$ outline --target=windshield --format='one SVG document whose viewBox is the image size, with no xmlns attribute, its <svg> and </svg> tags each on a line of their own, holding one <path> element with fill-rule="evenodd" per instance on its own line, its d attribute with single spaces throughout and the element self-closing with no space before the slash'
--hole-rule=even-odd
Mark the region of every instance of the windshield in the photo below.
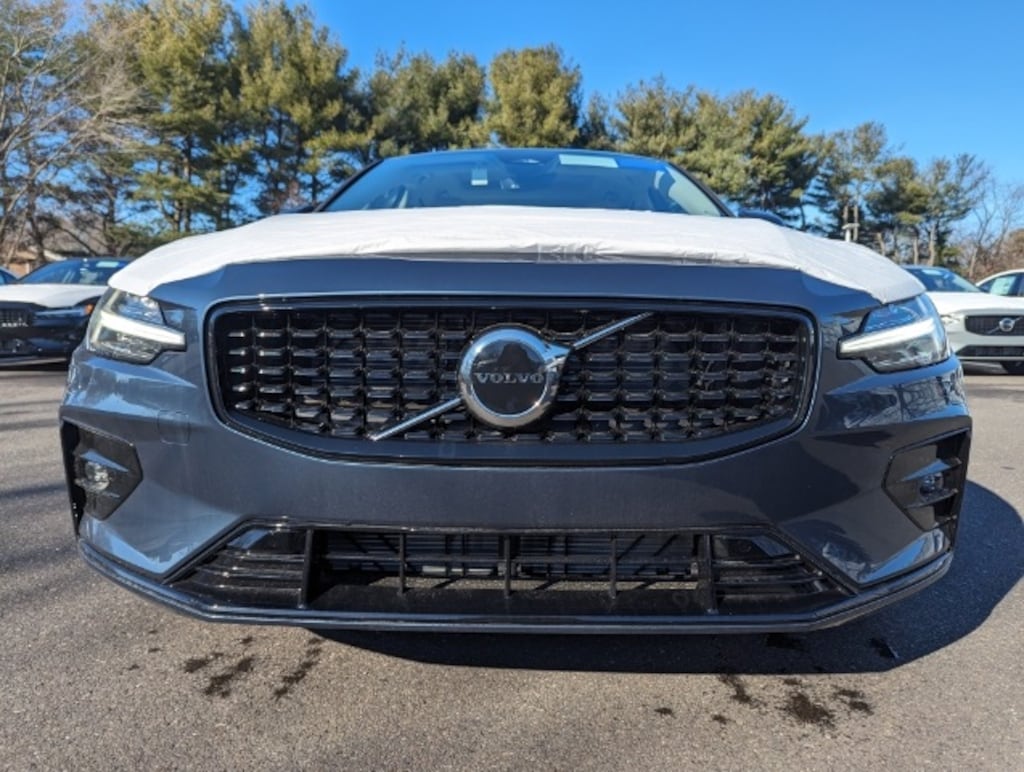
<svg viewBox="0 0 1024 772">
<path fill-rule="evenodd" d="M 20 282 L 24 284 L 68 284 L 105 285 L 113 274 L 122 268 L 127 263 L 119 260 L 69 260 L 48 264 L 28 274 Z"/>
<path fill-rule="evenodd" d="M 925 286 L 928 291 L 941 292 L 982 292 L 979 288 L 967 280 L 949 270 L 940 268 L 921 268 L 910 271 Z"/>
<path fill-rule="evenodd" d="M 507 205 L 650 211 L 725 217 L 717 203 L 692 180 L 669 163 L 635 156 L 566 150 L 496 149 L 418 154 L 387 159 L 358 177 L 325 206 L 326 211 L 462 206 Z"/>
</svg>

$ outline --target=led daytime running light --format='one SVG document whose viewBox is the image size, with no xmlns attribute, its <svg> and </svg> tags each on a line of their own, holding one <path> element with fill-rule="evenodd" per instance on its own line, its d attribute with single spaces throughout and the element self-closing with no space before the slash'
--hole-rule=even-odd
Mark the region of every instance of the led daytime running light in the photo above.
<svg viewBox="0 0 1024 772">
<path fill-rule="evenodd" d="M 856 356 L 872 350 L 898 345 L 931 335 L 936 331 L 936 325 L 934 319 L 928 318 L 913 323 L 875 332 L 868 333 L 841 341 L 839 347 L 840 354 L 846 356 Z"/>
<path fill-rule="evenodd" d="M 109 330 L 136 337 L 156 343 L 169 350 L 185 350 L 185 333 L 165 327 L 161 327 L 132 319 L 104 310 L 99 311 L 99 322 L 100 326 Z"/>
</svg>

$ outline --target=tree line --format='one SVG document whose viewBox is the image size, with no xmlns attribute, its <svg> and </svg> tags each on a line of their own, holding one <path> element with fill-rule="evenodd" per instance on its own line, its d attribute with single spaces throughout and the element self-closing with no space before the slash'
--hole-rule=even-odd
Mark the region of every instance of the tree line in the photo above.
<svg viewBox="0 0 1024 772">
<path fill-rule="evenodd" d="M 40 255 L 58 245 L 84 254 L 133 255 L 179 236 L 231 226 L 306 203 L 316 203 L 352 172 L 381 158 L 397 154 L 493 144 L 611 149 L 650 155 L 680 164 L 737 207 L 768 209 L 798 228 L 857 241 L 901 261 L 954 264 L 975 275 L 1008 262 L 1024 262 L 1024 239 L 1017 230 L 1024 207 L 1024 189 L 1000 187 L 984 161 L 967 152 L 920 162 L 894 147 L 881 124 L 873 122 L 829 134 L 810 134 L 806 118 L 778 96 L 749 90 L 722 96 L 691 84 L 680 88 L 660 76 L 624 86 L 616 95 L 592 94 L 584 101 L 583 72 L 555 45 L 502 51 L 485 64 L 469 53 L 452 52 L 442 59 L 403 50 L 380 57 L 368 73 L 348 66 L 346 49 L 304 4 L 259 0 L 240 11 L 225 0 L 108 0 L 89 5 L 87 18 L 72 21 L 67 0 L 0 0 L 0 263 L 18 254 Z"/>
</svg>

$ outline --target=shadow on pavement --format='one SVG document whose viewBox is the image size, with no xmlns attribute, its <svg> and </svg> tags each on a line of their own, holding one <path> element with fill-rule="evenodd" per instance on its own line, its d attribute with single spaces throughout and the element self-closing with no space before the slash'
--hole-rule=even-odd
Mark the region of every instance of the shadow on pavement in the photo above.
<svg viewBox="0 0 1024 772">
<path fill-rule="evenodd" d="M 1016 510 L 993 492 L 972 482 L 968 484 L 956 555 L 950 571 L 942 580 L 915 596 L 875 614 L 840 627 L 814 633 L 725 636 L 652 636 L 624 635 L 602 636 L 384 633 L 332 631 L 319 633 L 334 641 L 393 656 L 428 663 L 472 667 L 611 672 L 749 674 L 850 673 L 885 671 L 944 648 L 978 628 L 1024 575 L 1024 525 Z"/>
</svg>

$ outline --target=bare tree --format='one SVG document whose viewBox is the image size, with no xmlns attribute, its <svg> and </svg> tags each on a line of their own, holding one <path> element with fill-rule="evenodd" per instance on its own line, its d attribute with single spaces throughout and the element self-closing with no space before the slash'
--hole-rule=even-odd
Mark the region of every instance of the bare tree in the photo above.
<svg viewBox="0 0 1024 772">
<path fill-rule="evenodd" d="M 956 240 L 967 277 L 976 280 L 997 271 L 1015 266 L 1024 256 L 1019 253 L 1018 245 L 1024 224 L 1024 184 L 1012 185 L 1002 185 L 990 176 L 983 185 L 981 195 L 973 210 L 972 215 L 959 230 Z"/>
<path fill-rule="evenodd" d="M 73 31 L 66 0 L 0 0 L 0 262 L 8 262 L 17 251 L 28 248 L 41 258 L 46 238 L 61 215 L 61 190 L 71 183 L 72 167 L 86 148 L 121 143 L 126 118 L 135 106 L 137 91 L 130 73 L 126 30 L 113 24 L 91 29 L 89 35 Z"/>
</svg>

